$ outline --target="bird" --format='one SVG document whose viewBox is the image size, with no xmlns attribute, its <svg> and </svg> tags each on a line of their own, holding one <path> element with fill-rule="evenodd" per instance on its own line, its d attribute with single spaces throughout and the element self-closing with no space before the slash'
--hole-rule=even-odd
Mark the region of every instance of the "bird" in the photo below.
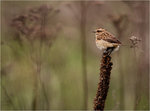
<svg viewBox="0 0 150 111">
<path fill-rule="evenodd" d="M 106 30 L 102 28 L 99 28 L 93 31 L 95 33 L 96 41 L 96 45 L 100 50 L 104 51 L 104 54 L 108 54 L 109 55 L 114 51 L 115 51 L 119 50 L 119 46 L 120 47 L 122 43 L 112 34 Z"/>
</svg>

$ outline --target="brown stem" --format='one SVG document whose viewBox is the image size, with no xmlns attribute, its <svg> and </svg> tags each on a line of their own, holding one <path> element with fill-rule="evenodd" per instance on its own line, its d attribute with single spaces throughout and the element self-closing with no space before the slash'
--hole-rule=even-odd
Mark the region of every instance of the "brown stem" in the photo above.
<svg viewBox="0 0 150 111">
<path fill-rule="evenodd" d="M 119 69 L 120 77 L 119 75 L 120 85 L 120 109 L 122 109 L 123 111 L 124 107 L 124 99 L 125 101 L 124 94 L 124 78 L 122 66 L 122 62 L 121 53 L 118 53 L 118 59 L 120 66 L 119 64 Z M 120 26 L 123 21 L 125 17 L 126 16 L 120 16 L 119 19 L 115 20 L 113 20 L 113 23 L 117 31 L 119 39 L 121 39 L 123 36 L 123 32 L 126 26 L 124 24 L 122 29 Z"/>
<path fill-rule="evenodd" d="M 111 58 L 108 54 L 104 53 L 103 54 L 101 62 L 100 75 L 100 79 L 99 77 L 100 82 L 99 82 L 97 91 L 96 98 L 94 100 L 94 110 L 100 110 L 100 111 L 104 110 L 105 101 L 106 99 L 109 87 L 110 80 L 110 76 L 113 63 L 111 62 Z"/>
<path fill-rule="evenodd" d="M 87 77 L 86 62 L 86 11 L 87 13 L 86 3 L 82 1 L 81 4 L 81 18 L 80 23 L 81 37 L 81 43 L 82 47 L 81 45 L 82 49 L 82 65 L 83 79 L 83 85 L 84 93 L 83 91 L 84 95 L 84 99 L 83 97 L 84 101 L 84 109 L 87 109 L 88 105 L 88 88 Z"/>
<path fill-rule="evenodd" d="M 38 101 L 39 91 L 38 87 L 39 87 L 38 77 L 35 73 L 35 77 L 34 88 L 34 95 L 32 103 L 32 109 L 35 110 L 37 109 L 37 105 Z M 38 70 L 38 69 L 37 68 L 37 70 Z"/>
<path fill-rule="evenodd" d="M 138 60 L 136 52 L 136 47 L 134 47 L 133 50 L 134 50 L 135 64 L 137 65 L 134 70 L 135 70 L 135 95 L 134 106 L 134 110 L 137 110 L 138 106 L 139 103 L 141 98 L 140 89 L 142 87 L 141 84 L 141 79 L 140 81 L 141 77 L 141 70 L 139 70 L 140 69 L 138 63 L 138 61 L 136 60 Z M 138 70 L 137 69 L 138 67 Z"/>
<path fill-rule="evenodd" d="M 48 14 L 45 12 L 41 15 L 43 16 L 41 22 L 41 32 L 40 45 L 40 50 L 39 48 L 40 56 L 40 60 L 43 61 L 41 60 L 42 56 L 41 58 L 42 50 L 42 39 L 47 38 L 45 28 L 46 30 L 46 23 Z M 44 83 L 41 79 L 41 78 L 40 76 L 40 81 L 43 93 L 43 94 L 45 98 L 45 100 L 47 107 L 46 109 L 49 109 L 49 103 L 48 96 L 46 92 L 46 89 Z"/>
<path fill-rule="evenodd" d="M 7 89 L 5 88 L 3 84 L 1 84 L 1 88 L 3 88 L 0 90 L 4 91 L 4 95 L 5 94 L 7 98 L 9 103 L 10 103 L 14 110 L 15 109 L 16 109 L 15 105 L 11 97 L 8 93 Z M 3 108 L 2 107 L 2 109 L 3 109 Z"/>
<path fill-rule="evenodd" d="M 41 64 L 42 60 L 41 61 L 42 57 L 42 54 L 41 56 L 42 52 L 43 39 L 46 38 L 46 34 L 45 30 L 46 26 L 46 19 L 47 15 L 44 13 L 42 13 L 41 24 L 41 31 L 40 35 L 41 33 L 40 42 L 38 53 L 36 59 L 36 64 L 37 68 L 36 70 L 36 74 L 35 87 L 34 85 L 35 91 L 34 89 L 35 95 L 33 101 L 33 109 L 36 110 L 38 105 L 39 92 L 40 86 L 41 86 L 45 99 L 46 104 L 47 106 L 47 110 L 49 107 L 49 102 L 48 97 L 47 95 L 45 86 L 43 82 L 42 83 L 41 74 L 41 68 L 42 68 Z"/>
</svg>

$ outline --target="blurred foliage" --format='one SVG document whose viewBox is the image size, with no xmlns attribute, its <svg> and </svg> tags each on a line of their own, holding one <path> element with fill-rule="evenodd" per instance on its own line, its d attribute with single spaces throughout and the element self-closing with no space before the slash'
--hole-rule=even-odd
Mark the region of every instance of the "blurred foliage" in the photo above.
<svg viewBox="0 0 150 111">
<path fill-rule="evenodd" d="M 82 69 L 82 54 L 80 34 L 80 26 L 79 22 L 81 17 L 80 7 L 81 8 L 80 2 L 66 1 L 61 2 L 55 1 L 44 2 L 34 1 L 30 2 L 20 1 L 1 1 L 1 22 L 2 26 L 1 33 L 1 91 L 1 106 L 3 110 L 16 109 L 20 110 L 33 109 L 33 99 L 35 96 L 35 85 L 37 85 L 37 104 L 36 109 L 83 109 L 84 102 L 83 97 L 84 95 Z M 112 54 L 113 67 L 111 75 L 110 86 L 106 102 L 105 109 L 110 110 L 117 110 L 122 109 L 131 110 L 135 109 L 144 110 L 149 110 L 149 56 L 148 54 L 149 50 L 148 46 L 149 32 L 148 23 L 149 25 L 149 7 L 148 2 L 126 2 L 120 1 L 116 2 L 94 1 L 90 1 L 86 2 L 87 9 L 86 7 L 86 55 L 86 63 L 88 87 L 88 109 L 93 110 L 93 101 L 96 93 L 98 81 L 101 52 L 96 48 L 94 35 L 90 32 L 98 27 L 106 28 L 122 41 L 123 44 L 130 45 L 130 40 L 128 39 L 132 36 L 138 37 L 140 40 L 138 47 L 131 48 L 127 46 L 122 46 L 119 52 Z M 44 9 L 44 16 L 42 11 L 37 12 Z M 44 23 L 42 22 L 44 17 Z M 45 16 L 45 11 L 46 13 L 46 19 Z M 36 82 L 39 78 L 40 80 Z"/>
</svg>

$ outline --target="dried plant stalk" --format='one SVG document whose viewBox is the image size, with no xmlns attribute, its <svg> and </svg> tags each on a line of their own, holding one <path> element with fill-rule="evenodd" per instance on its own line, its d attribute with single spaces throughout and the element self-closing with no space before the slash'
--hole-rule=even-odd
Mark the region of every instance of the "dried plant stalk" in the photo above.
<svg viewBox="0 0 150 111">
<path fill-rule="evenodd" d="M 100 75 L 100 79 L 99 77 L 100 82 L 99 82 L 97 91 L 96 98 L 94 100 L 94 110 L 104 110 L 105 101 L 106 99 L 109 87 L 110 80 L 110 76 L 113 63 L 111 62 L 111 58 L 108 54 L 104 53 L 103 54 L 101 62 Z"/>
</svg>

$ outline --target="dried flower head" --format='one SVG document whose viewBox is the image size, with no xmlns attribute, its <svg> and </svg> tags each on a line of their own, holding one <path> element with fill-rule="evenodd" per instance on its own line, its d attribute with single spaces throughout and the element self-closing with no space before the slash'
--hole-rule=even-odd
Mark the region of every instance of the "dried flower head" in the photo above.
<svg viewBox="0 0 150 111">
<path fill-rule="evenodd" d="M 58 31 L 56 34 L 56 30 L 61 27 L 56 22 L 55 26 L 47 25 L 48 23 L 53 24 L 55 20 L 55 15 L 59 13 L 59 10 L 54 8 L 51 6 L 46 5 L 42 5 L 42 6 L 29 9 L 25 14 L 22 14 L 15 17 L 14 18 L 11 25 L 19 32 L 20 36 L 25 35 L 24 37 L 30 41 L 32 41 L 36 39 L 39 39 L 49 44 L 54 39 L 55 39 L 58 33 Z M 49 17 L 51 21 L 49 23 Z"/>
<path fill-rule="evenodd" d="M 138 43 L 142 40 L 140 39 L 139 38 L 135 36 L 131 36 L 129 39 L 131 42 L 131 46 L 129 47 L 133 48 L 138 47 Z"/>
<path fill-rule="evenodd" d="M 123 33 L 127 28 L 128 25 L 126 24 L 129 22 L 129 18 L 128 18 L 127 14 L 122 14 L 118 16 L 110 15 L 108 15 L 108 17 L 112 22 L 118 33 L 119 35 L 120 33 L 119 38 L 121 38 Z"/>
<path fill-rule="evenodd" d="M 108 55 L 108 53 L 103 53 L 102 59 L 101 62 L 100 75 L 98 87 L 96 96 L 94 100 L 94 110 L 97 111 L 102 111 L 104 110 L 105 102 L 107 97 L 110 81 L 110 76 L 113 63 L 111 61 L 111 56 Z"/>
</svg>

